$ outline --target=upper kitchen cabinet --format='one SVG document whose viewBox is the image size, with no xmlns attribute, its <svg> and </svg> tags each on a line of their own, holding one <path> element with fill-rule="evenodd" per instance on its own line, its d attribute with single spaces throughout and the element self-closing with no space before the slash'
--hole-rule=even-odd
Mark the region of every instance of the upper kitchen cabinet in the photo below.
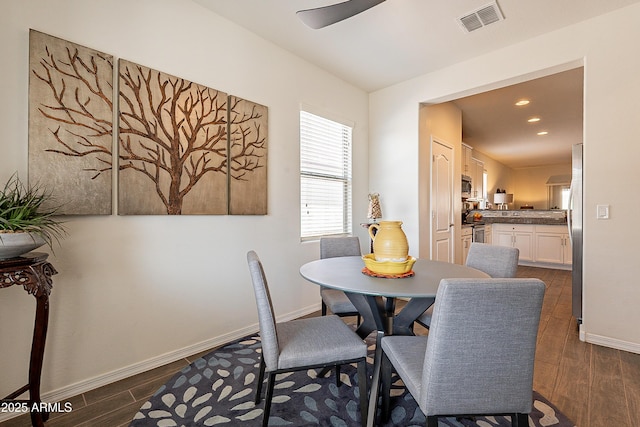
<svg viewBox="0 0 640 427">
<path fill-rule="evenodd" d="M 471 176 L 472 154 L 473 148 L 463 143 L 462 144 L 462 162 L 461 169 L 463 175 Z"/>
<path fill-rule="evenodd" d="M 461 166 L 462 174 L 471 177 L 472 183 L 472 190 L 469 198 L 472 200 L 482 199 L 484 193 L 483 184 L 484 162 L 474 158 L 473 155 L 473 148 L 466 144 L 462 143 L 462 164 Z"/>
<path fill-rule="evenodd" d="M 472 175 L 471 173 L 472 181 L 472 198 L 479 200 L 483 198 L 484 192 L 483 184 L 484 166 L 484 162 L 473 158 L 471 167 Z"/>
</svg>

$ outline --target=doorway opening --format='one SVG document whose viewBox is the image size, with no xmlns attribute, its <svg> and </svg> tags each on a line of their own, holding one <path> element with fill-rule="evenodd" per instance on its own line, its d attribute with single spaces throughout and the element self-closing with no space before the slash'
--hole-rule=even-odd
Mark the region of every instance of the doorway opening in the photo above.
<svg viewBox="0 0 640 427">
<path fill-rule="evenodd" d="M 472 157 L 484 162 L 485 168 L 482 203 L 478 205 L 491 208 L 492 198 L 498 188 L 514 195 L 510 209 L 528 208 L 549 209 L 546 182 L 551 175 L 571 174 L 571 146 L 583 142 L 584 90 L 584 66 L 581 60 L 548 69 L 459 93 L 421 104 L 420 129 L 420 142 L 421 146 L 435 136 L 424 123 L 443 118 L 429 115 L 429 107 L 446 105 L 451 115 L 446 118 L 451 127 L 456 128 L 459 115 L 460 124 L 458 140 L 446 139 L 454 144 L 464 143 L 473 147 Z M 454 203 L 454 221 L 456 225 L 456 259 L 461 260 L 460 228 L 462 203 Z M 430 218 L 429 194 L 420 192 L 420 214 L 421 220 Z M 432 245 L 435 239 L 430 230 L 420 235 L 421 248 Z M 527 106 L 519 109 L 514 105 L 516 101 L 526 96 L 530 101 Z M 453 199 L 461 199 L 460 182 L 454 185 Z M 455 148 L 456 165 L 460 165 L 462 160 L 461 148 Z M 460 166 L 456 166 L 455 176 L 461 176 Z M 546 136 L 537 134 L 546 130 Z"/>
</svg>

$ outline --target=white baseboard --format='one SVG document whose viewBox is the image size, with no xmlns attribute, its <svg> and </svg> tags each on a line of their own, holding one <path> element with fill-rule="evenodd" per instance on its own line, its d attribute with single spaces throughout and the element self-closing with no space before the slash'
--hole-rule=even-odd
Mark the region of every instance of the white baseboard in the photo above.
<svg viewBox="0 0 640 427">
<path fill-rule="evenodd" d="M 615 339 L 608 337 L 593 334 L 585 333 L 581 329 L 580 333 L 582 341 L 582 336 L 584 336 L 584 341 L 589 343 L 603 346 L 616 349 L 633 353 L 640 354 L 640 344 Z"/>
<path fill-rule="evenodd" d="M 283 322 L 291 320 L 302 317 L 315 312 L 320 311 L 321 307 L 321 303 L 317 303 L 289 313 L 281 316 L 277 316 L 277 322 Z M 257 324 L 256 327 L 257 329 Z"/>
<path fill-rule="evenodd" d="M 42 401 L 47 403 L 62 402 L 72 397 L 156 368 L 213 348 L 220 346 L 258 332 L 259 328 L 257 323 L 240 329 L 167 353 L 163 354 L 111 372 L 81 381 L 49 392 L 45 392 L 41 394 Z M 315 304 L 278 317 L 277 322 L 288 321 L 320 310 L 320 304 Z M 0 415 L 0 422 L 19 416 L 21 413 L 6 413 Z"/>
<path fill-rule="evenodd" d="M 90 391 L 132 376 L 142 373 L 193 355 L 238 339 L 258 331 L 258 325 L 256 324 L 250 326 L 170 352 L 124 367 L 108 373 L 84 380 L 49 392 L 45 392 L 41 394 L 42 402 L 52 403 L 57 402 L 63 402 L 74 396 Z M 0 423 L 14 417 L 21 415 L 21 413 L 12 414 L 0 414 Z"/>
<path fill-rule="evenodd" d="M 525 261 L 519 260 L 518 265 L 544 268 L 560 270 L 571 271 L 572 269 L 572 264 L 560 264 L 543 262 Z"/>
</svg>

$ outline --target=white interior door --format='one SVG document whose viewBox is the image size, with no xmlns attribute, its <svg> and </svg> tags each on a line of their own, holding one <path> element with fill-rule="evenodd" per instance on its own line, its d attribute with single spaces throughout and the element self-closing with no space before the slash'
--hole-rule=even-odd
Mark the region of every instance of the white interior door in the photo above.
<svg viewBox="0 0 640 427">
<path fill-rule="evenodd" d="M 454 239 L 453 204 L 453 176 L 454 172 L 453 147 L 449 146 L 442 142 L 432 139 L 431 198 L 431 207 L 432 211 L 431 226 L 431 259 L 454 263 Z"/>
</svg>

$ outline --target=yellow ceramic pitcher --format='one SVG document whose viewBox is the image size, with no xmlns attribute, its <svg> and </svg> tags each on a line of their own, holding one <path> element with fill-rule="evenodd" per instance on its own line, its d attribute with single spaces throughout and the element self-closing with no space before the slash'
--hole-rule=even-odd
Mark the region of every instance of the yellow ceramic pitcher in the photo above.
<svg viewBox="0 0 640 427">
<path fill-rule="evenodd" d="M 408 241 L 401 227 L 402 221 L 382 221 L 378 223 L 371 224 L 369 228 L 369 234 L 373 242 L 373 249 L 376 261 L 382 261 L 405 262 L 408 256 Z M 372 232 L 375 228 L 376 233 Z"/>
</svg>

